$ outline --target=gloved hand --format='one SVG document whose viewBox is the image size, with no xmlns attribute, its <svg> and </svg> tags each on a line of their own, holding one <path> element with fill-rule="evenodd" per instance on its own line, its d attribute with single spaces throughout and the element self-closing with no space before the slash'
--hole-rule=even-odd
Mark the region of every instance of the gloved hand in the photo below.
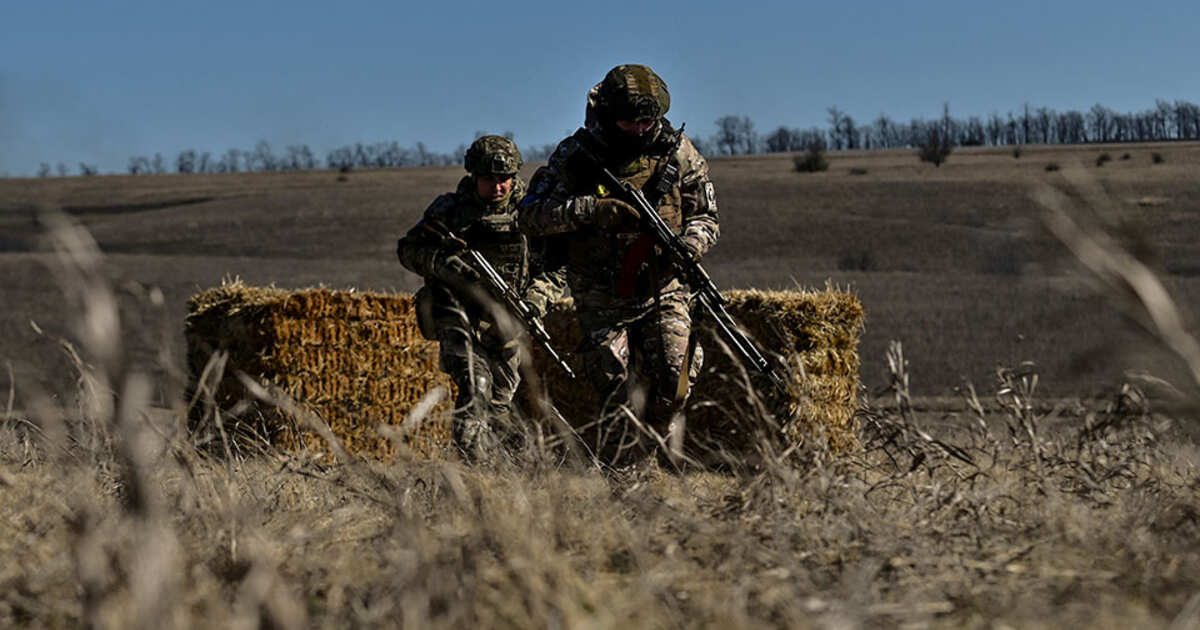
<svg viewBox="0 0 1200 630">
<path fill-rule="evenodd" d="M 703 256 L 702 247 L 702 239 L 700 236 L 690 234 L 686 234 L 679 237 L 688 250 L 691 258 L 694 261 L 699 262 Z"/>
<path fill-rule="evenodd" d="M 618 199 L 604 197 L 596 199 L 591 218 L 591 222 L 601 229 L 610 231 L 629 230 L 636 228 L 640 215 L 636 208 L 625 202 Z"/>
<path fill-rule="evenodd" d="M 441 280 L 450 284 L 466 284 L 479 280 L 479 273 L 456 253 L 452 252 L 437 256 L 435 268 L 435 275 Z"/>
</svg>

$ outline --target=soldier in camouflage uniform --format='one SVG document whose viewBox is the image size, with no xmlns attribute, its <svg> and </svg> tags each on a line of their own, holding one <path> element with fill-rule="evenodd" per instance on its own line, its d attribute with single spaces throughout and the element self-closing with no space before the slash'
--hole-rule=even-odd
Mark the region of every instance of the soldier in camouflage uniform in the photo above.
<svg viewBox="0 0 1200 630">
<path fill-rule="evenodd" d="M 675 130 L 665 117 L 671 102 L 666 84 L 648 66 L 623 65 L 614 68 L 588 93 L 585 126 L 560 143 L 546 165 L 534 174 L 528 194 L 519 207 L 519 224 L 526 235 L 565 241 L 567 284 L 574 298 L 584 340 L 579 350 L 589 379 L 606 402 L 606 416 L 626 409 L 662 435 L 687 398 L 703 358 L 698 347 L 689 343 L 691 328 L 688 291 L 675 270 L 654 253 L 649 235 L 641 233 L 636 209 L 613 197 L 599 184 L 594 165 L 584 154 L 590 153 L 618 177 L 643 190 L 665 220 L 680 235 L 697 261 L 719 238 L 718 211 L 706 161 L 682 130 Z"/>
<path fill-rule="evenodd" d="M 398 242 L 397 254 L 403 266 L 425 278 L 425 285 L 414 298 L 423 335 L 439 342 L 440 368 L 453 378 L 457 391 L 452 423 L 454 444 L 467 459 L 474 459 L 486 454 L 495 444 L 493 424 L 504 424 L 510 417 L 513 398 L 519 383 L 520 328 L 507 318 L 493 317 L 500 304 L 490 299 L 478 282 L 479 274 L 458 254 L 460 250 L 426 227 L 426 222 L 439 222 L 485 257 L 510 286 L 519 291 L 539 317 L 562 293 L 562 277 L 545 271 L 540 245 L 531 249 L 530 240 L 516 227 L 516 206 L 527 190 L 517 172 L 523 162 L 517 146 L 510 139 L 499 136 L 482 136 L 467 149 L 464 162 L 469 175 L 461 179 L 455 192 L 441 195 L 427 208 L 421 221 Z"/>
</svg>

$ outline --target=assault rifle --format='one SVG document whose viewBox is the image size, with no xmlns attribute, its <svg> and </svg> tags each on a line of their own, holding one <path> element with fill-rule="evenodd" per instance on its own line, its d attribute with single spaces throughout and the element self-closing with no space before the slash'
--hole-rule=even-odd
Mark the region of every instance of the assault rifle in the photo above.
<svg viewBox="0 0 1200 630">
<path fill-rule="evenodd" d="M 457 236 L 443 224 L 437 221 L 422 221 L 423 226 L 445 242 L 456 247 L 469 265 L 480 273 L 483 283 L 494 299 L 505 306 L 509 313 L 523 323 L 524 327 L 533 339 L 537 341 L 554 362 L 572 379 L 577 378 L 571 367 L 555 350 L 541 320 L 531 308 L 478 251 L 471 249 L 465 241 Z"/>
<path fill-rule="evenodd" d="M 701 315 L 707 315 L 716 326 L 721 336 L 743 362 L 748 364 L 756 372 L 766 376 L 782 392 L 788 391 L 786 381 L 770 364 L 751 340 L 743 333 L 734 319 L 725 308 L 727 301 L 717 288 L 706 271 L 692 256 L 687 246 L 662 218 L 655 207 L 641 190 L 618 178 L 593 155 L 589 155 L 599 172 L 601 184 L 622 200 L 633 206 L 639 213 L 643 231 L 648 233 L 663 256 L 682 273 L 685 282 L 694 290 Z M 676 169 L 669 176 L 677 176 L 677 167 L 673 164 L 668 164 L 665 169 Z M 681 390 L 686 376 L 686 368 L 681 378 Z"/>
</svg>

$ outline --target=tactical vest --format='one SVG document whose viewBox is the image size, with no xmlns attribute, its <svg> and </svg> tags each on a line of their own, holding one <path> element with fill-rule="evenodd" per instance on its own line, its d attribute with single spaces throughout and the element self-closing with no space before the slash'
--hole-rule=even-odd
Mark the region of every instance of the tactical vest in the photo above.
<svg viewBox="0 0 1200 630">
<path fill-rule="evenodd" d="M 457 203 L 455 210 L 446 219 L 449 228 L 489 261 L 507 283 L 518 289 L 523 288 L 529 277 L 529 259 L 527 238 L 518 230 L 516 219 L 516 202 L 524 193 L 524 184 L 515 184 L 512 197 L 497 209 L 484 207 L 475 196 L 473 183 L 470 177 L 465 177 L 460 183 L 455 194 Z"/>
<path fill-rule="evenodd" d="M 604 165 L 618 178 L 643 191 L 656 208 L 666 224 L 679 234 L 683 227 L 682 204 L 679 182 L 679 165 L 676 154 L 675 132 L 665 124 L 659 139 L 649 147 L 644 155 L 626 163 Z M 568 263 L 599 285 L 598 289 L 615 291 L 628 263 L 631 248 L 642 236 L 641 232 L 621 233 L 585 232 L 567 252 Z M 585 159 L 568 159 L 567 163 L 575 194 L 603 197 L 612 193 L 597 184 L 597 174 Z M 652 284 L 664 285 L 671 275 L 663 272 L 654 265 L 655 257 L 650 257 L 638 271 L 636 295 L 645 296 L 657 289 Z M 603 157 L 587 129 L 579 129 L 574 136 L 576 141 Z M 667 165 L 674 165 L 673 175 L 668 174 Z M 659 184 L 665 176 L 667 182 Z"/>
<path fill-rule="evenodd" d="M 529 263 L 527 240 L 517 227 L 515 209 L 510 207 L 500 213 L 483 215 L 459 233 L 470 246 L 490 262 L 509 285 L 519 289 L 525 286 L 528 279 Z"/>
<path fill-rule="evenodd" d="M 453 208 L 440 216 L 447 228 L 464 240 L 490 263 L 510 286 L 522 290 L 529 281 L 530 261 L 526 237 L 518 230 L 516 222 L 516 201 L 524 194 L 524 184 L 514 187 L 513 197 L 498 209 L 485 208 L 475 197 L 471 177 L 461 180 L 455 195 Z M 499 333 L 483 315 L 482 307 L 472 302 L 461 300 L 448 286 L 433 278 L 426 278 L 425 288 L 419 291 L 415 299 L 421 333 L 428 339 L 436 339 L 436 330 L 453 325 L 469 326 L 470 320 L 475 320 L 482 331 L 492 335 Z"/>
</svg>

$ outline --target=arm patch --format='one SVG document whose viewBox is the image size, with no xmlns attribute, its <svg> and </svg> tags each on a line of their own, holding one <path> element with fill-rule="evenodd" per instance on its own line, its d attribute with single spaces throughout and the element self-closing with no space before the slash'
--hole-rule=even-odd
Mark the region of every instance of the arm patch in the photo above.
<svg viewBox="0 0 1200 630">
<path fill-rule="evenodd" d="M 708 209 L 713 211 L 717 211 L 717 204 L 715 198 L 715 191 L 712 182 L 706 182 L 704 186 Z"/>
</svg>

